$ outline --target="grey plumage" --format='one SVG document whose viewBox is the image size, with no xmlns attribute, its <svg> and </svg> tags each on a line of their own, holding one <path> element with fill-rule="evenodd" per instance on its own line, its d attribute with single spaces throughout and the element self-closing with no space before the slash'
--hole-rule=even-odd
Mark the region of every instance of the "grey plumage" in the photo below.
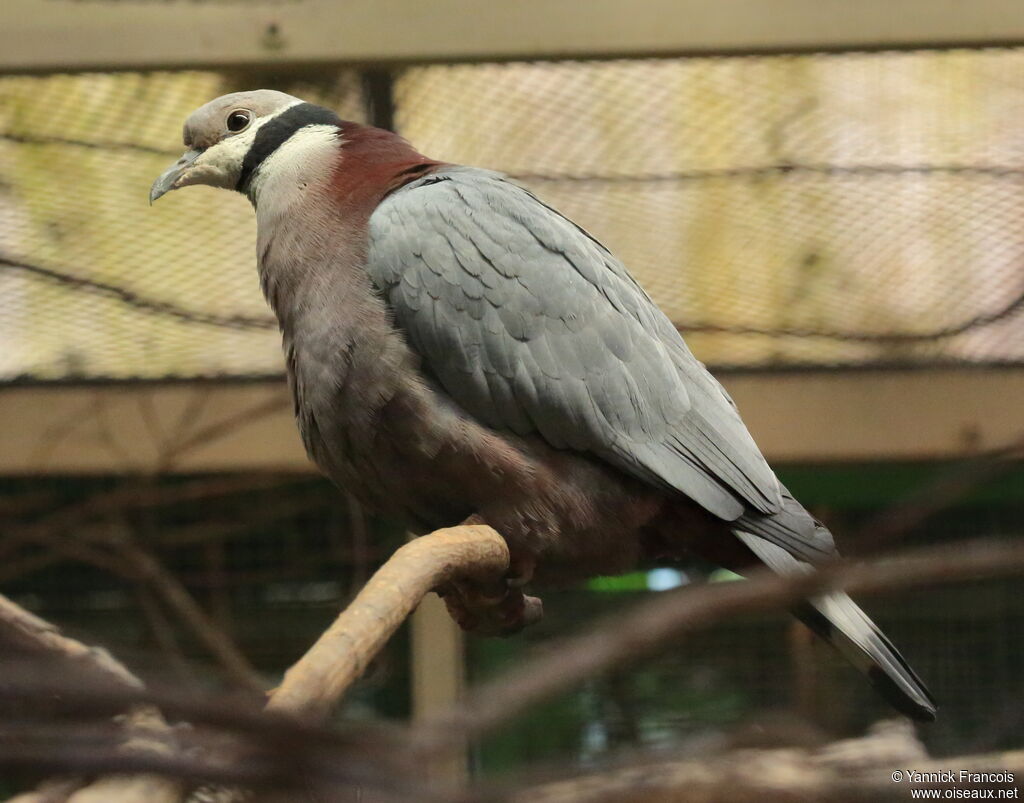
<svg viewBox="0 0 1024 803">
<path fill-rule="evenodd" d="M 446 168 L 400 189 L 385 200 L 370 217 L 370 250 L 366 269 L 393 309 L 396 321 L 447 393 L 477 418 L 494 427 L 539 433 L 552 445 L 591 453 L 642 479 L 683 493 L 722 519 L 736 520 L 748 507 L 767 515 L 783 508 L 779 484 L 719 385 L 690 353 L 674 327 L 613 256 L 594 239 L 521 188 L 492 172 L 467 168 Z"/>
<path fill-rule="evenodd" d="M 297 422 L 309 455 L 328 476 L 371 506 L 401 515 L 422 530 L 455 524 L 472 515 L 504 535 L 513 556 L 529 556 L 537 581 L 563 583 L 588 576 L 631 569 L 643 562 L 695 554 L 739 571 L 758 561 L 785 575 L 836 555 L 832 537 L 778 481 L 753 442 L 728 394 L 688 349 L 676 329 L 615 257 L 587 232 L 500 174 L 427 160 L 394 134 L 338 120 L 328 111 L 279 93 L 258 91 L 221 97 L 198 110 L 185 126 L 188 154 L 155 182 L 151 199 L 185 184 L 204 183 L 243 191 L 256 207 L 260 283 L 281 324 Z M 797 614 L 865 671 L 894 705 L 918 719 L 932 719 L 935 704 L 914 673 L 864 613 L 844 594 L 811 600 Z"/>
</svg>

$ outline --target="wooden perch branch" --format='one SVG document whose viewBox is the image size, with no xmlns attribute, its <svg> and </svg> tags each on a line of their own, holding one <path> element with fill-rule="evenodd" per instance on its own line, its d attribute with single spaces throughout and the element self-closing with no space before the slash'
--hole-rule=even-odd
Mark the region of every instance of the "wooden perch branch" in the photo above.
<svg viewBox="0 0 1024 803">
<path fill-rule="evenodd" d="M 286 674 L 280 687 L 273 694 L 267 709 L 298 714 L 317 719 L 325 717 L 402 623 L 432 589 L 455 578 L 491 578 L 502 575 L 508 569 L 509 555 L 504 539 L 491 528 L 483 525 L 464 525 L 438 531 L 415 539 L 400 548 L 368 582 L 357 596 L 313 646 Z"/>
<path fill-rule="evenodd" d="M 90 647 L 59 632 L 58 628 L 22 608 L 5 596 L 0 595 L 0 644 L 26 657 L 43 657 L 49 662 L 62 663 L 77 675 L 78 679 L 131 694 L 144 690 L 144 683 L 108 652 L 98 647 Z M 70 803 L 176 803 L 181 799 L 182 787 L 176 780 L 150 774 L 106 776 L 83 788 L 77 781 L 61 781 L 44 789 L 15 798 L 21 803 L 53 803 L 66 800 Z M 138 706 L 131 709 L 123 722 L 127 738 L 117 749 L 126 753 L 151 752 L 163 755 L 174 749 L 172 731 L 159 713 L 151 706 Z"/>
<path fill-rule="evenodd" d="M 795 803 L 799 801 L 828 801 L 832 803 L 856 803 L 912 800 L 912 790 L 935 790 L 934 799 L 987 799 L 986 790 L 994 790 L 990 799 L 1015 799 L 1024 773 L 1024 751 L 930 759 L 912 724 L 900 718 L 876 722 L 864 736 L 811 746 L 792 744 L 785 728 L 764 734 L 762 746 L 725 750 L 705 749 L 674 755 L 663 750 L 631 755 L 626 761 L 613 761 L 596 770 L 576 771 L 560 779 L 515 788 L 500 796 L 504 803 L 762 803 Z"/>
<path fill-rule="evenodd" d="M 300 661 L 287 672 L 283 682 L 266 708 L 315 720 L 324 718 L 427 593 L 452 580 L 492 581 L 506 572 L 510 558 L 504 540 L 491 528 L 481 525 L 467 525 L 436 532 L 403 545 L 385 564 Z M 22 644 L 24 652 L 78 658 L 97 664 L 99 672 L 117 680 L 126 700 L 138 699 L 144 685 L 112 657 L 60 635 L 54 627 L 0 597 L 7 605 L 0 605 L 0 639 Z M 127 803 L 147 803 L 180 801 L 182 787 L 154 775 L 105 776 L 87 788 L 75 788 L 68 797 L 54 799 Z M 222 788 L 222 800 L 236 800 L 245 797 L 238 789 Z M 160 767 L 162 758 L 151 754 L 143 760 Z M 169 771 L 182 756 L 167 756 Z M 271 731 L 281 723 L 269 718 L 265 724 Z M 168 728 L 157 714 L 156 731 Z M 131 758 L 126 754 L 119 762 L 126 767 Z M 139 557 L 129 549 L 128 560 Z M 37 794 L 25 800 L 42 800 Z M 140 729 L 134 724 L 130 736 Z"/>
<path fill-rule="evenodd" d="M 530 663 L 477 688 L 464 705 L 411 734 L 411 752 L 405 738 L 396 740 L 379 758 L 360 758 L 360 766 L 375 765 L 398 752 L 417 762 L 424 748 L 437 750 L 502 723 L 525 707 L 568 686 L 583 676 L 635 659 L 693 630 L 710 626 L 734 614 L 783 606 L 827 588 L 842 587 L 862 594 L 1024 570 L 1024 545 L 1009 541 L 957 544 L 868 563 L 830 565 L 817 574 L 783 579 L 763 572 L 742 583 L 715 584 L 659 596 L 552 649 Z M 287 753 L 286 745 L 301 743 L 287 728 L 317 728 L 291 718 L 323 719 L 429 590 L 457 579 L 491 580 L 507 571 L 509 555 L 503 538 L 486 525 L 465 525 L 418 538 L 397 551 L 310 650 L 288 673 L 266 708 L 292 716 L 255 720 L 272 749 Z M 625 774 L 624 796 L 593 798 L 626 803 L 642 800 L 691 800 L 699 787 L 707 791 L 706 801 L 733 800 L 737 791 L 750 791 L 749 799 L 796 799 L 808 790 L 823 790 L 838 800 L 860 800 L 863 789 L 871 789 L 872 799 L 891 799 L 906 790 L 892 785 L 874 769 L 848 785 L 846 769 L 838 777 L 819 755 L 795 758 L 783 751 L 766 755 L 757 773 L 736 775 L 735 766 L 754 767 L 758 754 L 743 754 L 731 761 L 693 761 L 656 771 L 647 766 Z M 29 651 L 79 660 L 117 681 L 120 699 L 139 701 L 141 683 L 115 661 L 57 633 L 56 629 L 0 597 L 0 639 Z M 143 803 L 174 802 L 182 787 L 139 774 L 140 764 L 131 765 L 137 774 L 103 779 L 87 789 L 100 795 L 69 800 Z M 289 784 L 301 778 L 310 787 L 338 788 L 330 772 L 338 767 L 338 754 L 331 754 L 325 732 L 316 749 L 300 748 L 303 764 L 287 765 Z M 465 796 L 464 800 L 587 800 L 575 781 L 524 790 L 525 796 Z M 777 797 L 765 797 L 764 780 L 776 792 L 786 785 L 770 770 L 789 761 L 796 773 L 794 787 Z M 1020 755 L 983 757 L 964 765 L 1019 770 Z M 179 762 L 162 765 L 167 776 L 210 777 L 211 769 Z M 244 765 L 244 753 L 227 754 L 222 771 L 266 769 L 269 753 L 257 765 Z M 614 789 L 613 778 L 604 776 L 584 784 L 604 793 Z M 221 800 L 243 799 L 241 789 L 223 788 Z M 802 780 L 809 766 L 823 778 L 807 787 Z M 161 758 L 149 749 L 144 770 L 152 772 Z M 930 768 L 923 755 L 914 755 L 909 767 Z M 635 797 L 636 791 L 665 793 L 663 797 Z M 877 766 L 889 767 L 893 757 L 889 750 Z M 420 790 L 425 800 L 431 791 L 424 785 Z M 260 783 L 235 777 L 254 788 Z"/>
</svg>

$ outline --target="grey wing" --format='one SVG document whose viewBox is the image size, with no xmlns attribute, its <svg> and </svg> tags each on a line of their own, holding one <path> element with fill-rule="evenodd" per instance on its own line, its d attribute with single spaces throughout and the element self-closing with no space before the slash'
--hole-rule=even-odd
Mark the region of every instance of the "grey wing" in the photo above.
<svg viewBox="0 0 1024 803">
<path fill-rule="evenodd" d="M 690 353 L 672 324 L 610 253 L 581 229 L 499 174 L 468 168 L 450 168 L 401 188 L 383 201 L 371 217 L 368 270 L 410 342 L 440 385 L 458 404 L 483 423 L 520 434 L 538 433 L 554 447 L 589 452 L 649 483 L 679 491 L 728 522 L 750 511 L 771 515 L 783 507 L 779 484 L 720 386 Z"/>
</svg>

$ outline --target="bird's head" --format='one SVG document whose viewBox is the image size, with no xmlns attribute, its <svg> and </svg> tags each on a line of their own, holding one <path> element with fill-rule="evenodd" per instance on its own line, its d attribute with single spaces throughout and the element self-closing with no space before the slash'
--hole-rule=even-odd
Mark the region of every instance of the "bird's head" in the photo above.
<svg viewBox="0 0 1024 803">
<path fill-rule="evenodd" d="M 187 185 L 204 184 L 209 186 L 246 191 L 253 174 L 265 157 L 300 128 L 308 125 L 325 124 L 337 125 L 341 122 L 334 113 L 282 92 L 266 89 L 228 94 L 210 101 L 191 114 L 184 125 L 183 138 L 186 152 L 155 180 L 151 188 L 150 203 L 170 191 Z"/>
</svg>

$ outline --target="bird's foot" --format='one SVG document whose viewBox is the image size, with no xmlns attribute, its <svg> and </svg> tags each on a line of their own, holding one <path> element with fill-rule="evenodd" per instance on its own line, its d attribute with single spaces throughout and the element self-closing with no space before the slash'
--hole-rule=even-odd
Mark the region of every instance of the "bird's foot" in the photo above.
<svg viewBox="0 0 1024 803">
<path fill-rule="evenodd" d="M 492 582 L 484 582 L 469 580 L 454 581 L 437 589 L 437 593 L 443 598 L 450 615 L 464 631 L 486 636 L 506 636 L 511 635 L 540 620 L 543 615 L 543 605 L 539 598 L 522 594 L 521 586 L 524 582 L 518 575 Z"/>
</svg>

